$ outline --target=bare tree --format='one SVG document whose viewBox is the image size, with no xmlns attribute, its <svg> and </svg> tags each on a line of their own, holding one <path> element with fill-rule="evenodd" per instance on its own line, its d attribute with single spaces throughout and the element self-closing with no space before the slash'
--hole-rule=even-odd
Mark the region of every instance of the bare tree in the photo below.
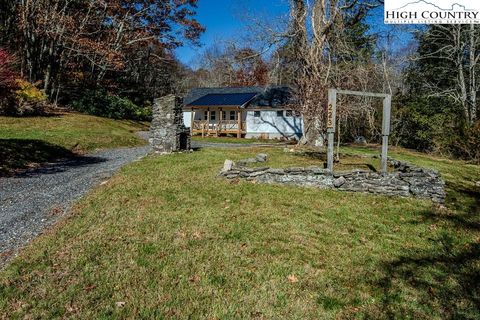
<svg viewBox="0 0 480 320">
<path fill-rule="evenodd" d="M 459 104 L 462 108 L 464 118 L 468 124 L 474 123 L 477 117 L 477 93 L 480 88 L 478 83 L 476 77 L 480 55 L 480 47 L 479 36 L 480 28 L 472 24 L 473 25 L 436 25 L 429 28 L 420 36 L 420 40 L 429 46 L 428 50 L 421 50 L 411 59 L 416 60 L 429 60 L 435 62 L 435 74 L 440 74 L 449 75 L 450 81 L 445 82 L 443 77 L 432 77 L 424 80 L 423 86 L 431 97 L 445 97 L 450 99 Z"/>
<path fill-rule="evenodd" d="M 341 30 L 348 28 L 358 23 L 365 15 L 369 9 L 379 5 L 380 1 L 359 1 L 355 0 L 347 1 L 343 0 L 317 1 L 291 0 L 290 44 L 295 70 L 295 86 L 300 110 L 304 116 L 304 143 L 322 142 L 325 129 L 324 123 L 325 109 L 326 94 L 328 87 L 335 86 L 334 65 L 338 63 L 334 54 L 340 51 L 339 46 L 346 46 L 347 44 L 335 39 L 336 35 L 342 34 Z"/>
</svg>

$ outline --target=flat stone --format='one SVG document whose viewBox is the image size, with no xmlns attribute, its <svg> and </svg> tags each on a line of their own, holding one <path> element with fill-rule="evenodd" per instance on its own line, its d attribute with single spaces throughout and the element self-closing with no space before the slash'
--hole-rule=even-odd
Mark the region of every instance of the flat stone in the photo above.
<svg viewBox="0 0 480 320">
<path fill-rule="evenodd" d="M 333 184 L 335 188 L 338 188 L 342 186 L 346 183 L 346 180 L 343 176 L 334 180 Z"/>
<path fill-rule="evenodd" d="M 267 172 L 263 171 L 257 171 L 259 172 L 254 172 L 250 174 L 250 177 L 257 177 L 265 174 Z"/>
<path fill-rule="evenodd" d="M 267 170 L 267 173 L 282 175 L 286 174 L 285 173 L 285 172 L 283 169 L 279 169 L 271 168 Z"/>
<path fill-rule="evenodd" d="M 302 167 L 290 167 L 292 168 L 287 168 L 286 167 L 285 172 L 290 173 L 298 173 L 303 172 L 306 170 Z"/>
<path fill-rule="evenodd" d="M 227 160 L 229 159 L 225 160 L 224 165 L 222 170 L 223 172 L 227 172 L 232 170 L 234 166 L 234 162 L 231 160 Z"/>
<path fill-rule="evenodd" d="M 316 166 L 311 166 L 305 169 L 315 174 L 321 174 L 325 173 L 325 170 L 323 168 Z"/>
<path fill-rule="evenodd" d="M 259 154 L 257 154 L 256 157 L 256 161 L 259 162 L 267 162 L 268 156 L 267 154 L 261 153 Z"/>
</svg>

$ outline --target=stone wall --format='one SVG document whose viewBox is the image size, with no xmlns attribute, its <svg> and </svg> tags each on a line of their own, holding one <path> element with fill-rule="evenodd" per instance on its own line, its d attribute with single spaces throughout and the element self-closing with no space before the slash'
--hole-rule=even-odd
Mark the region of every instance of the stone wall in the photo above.
<svg viewBox="0 0 480 320">
<path fill-rule="evenodd" d="M 384 195 L 430 199 L 435 202 L 441 203 L 445 202 L 445 184 L 438 172 L 433 170 L 417 167 L 405 162 L 390 160 L 390 164 L 394 166 L 394 171 L 385 175 L 376 172 L 356 170 L 345 172 L 336 172 L 332 173 L 320 167 L 313 166 L 305 168 L 299 167 L 280 169 L 265 167 L 248 167 L 247 165 L 253 163 L 266 162 L 267 156 L 262 153 L 253 158 L 235 162 L 226 159 L 224 167 L 220 174 L 228 179 L 242 179 L 270 184 L 283 184 L 313 187 L 324 189 L 334 189 L 353 192 L 365 192 Z"/>
<path fill-rule="evenodd" d="M 155 99 L 153 109 L 153 117 L 150 130 L 151 134 L 150 142 L 154 151 L 161 153 L 167 153 L 185 150 L 190 150 L 191 146 L 191 140 L 190 131 L 184 126 L 183 121 L 182 100 L 174 95 L 169 95 L 161 98 Z"/>
</svg>

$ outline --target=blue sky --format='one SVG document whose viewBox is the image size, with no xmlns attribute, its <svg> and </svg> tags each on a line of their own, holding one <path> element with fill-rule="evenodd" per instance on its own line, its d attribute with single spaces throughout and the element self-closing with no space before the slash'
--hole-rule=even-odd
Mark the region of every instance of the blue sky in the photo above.
<svg viewBox="0 0 480 320">
<path fill-rule="evenodd" d="M 199 48 L 187 44 L 183 47 L 176 50 L 177 57 L 184 63 L 193 67 L 195 66 L 195 59 L 200 51 L 210 46 L 214 43 L 223 40 L 233 40 L 238 39 L 241 41 L 241 35 L 247 31 L 248 16 L 276 18 L 280 16 L 285 18 L 289 8 L 287 0 L 199 0 L 197 14 L 197 18 L 202 25 L 206 27 L 206 31 L 202 36 L 200 40 L 203 46 Z M 371 32 L 384 32 L 393 27 L 383 24 L 384 15 L 382 6 L 372 11 L 366 21 L 371 27 Z M 403 47 L 411 38 L 406 32 L 401 38 L 396 40 L 398 47 Z"/>
<path fill-rule="evenodd" d="M 262 15 L 267 14 L 273 17 L 276 17 L 288 12 L 288 0 L 244 0 L 240 1 L 236 0 L 198 0 L 197 20 L 208 29 L 202 36 L 201 41 L 203 48 L 207 47 L 217 41 L 234 39 L 246 30 L 245 21 L 247 14 L 258 14 Z M 180 60 L 186 64 L 191 65 L 198 51 L 203 49 L 187 45 L 176 50 L 177 56 Z"/>
</svg>

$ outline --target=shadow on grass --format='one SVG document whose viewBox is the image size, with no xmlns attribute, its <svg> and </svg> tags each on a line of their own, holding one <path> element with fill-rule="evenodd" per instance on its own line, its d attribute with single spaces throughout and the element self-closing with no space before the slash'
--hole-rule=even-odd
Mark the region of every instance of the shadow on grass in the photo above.
<svg viewBox="0 0 480 320">
<path fill-rule="evenodd" d="M 39 140 L 11 139 L 0 139 L 0 177 L 11 176 L 29 176 L 33 175 L 54 173 L 64 171 L 71 167 L 79 166 L 102 162 L 105 159 L 94 157 L 88 157 L 80 156 L 65 148 Z M 47 165 L 41 165 L 47 163 Z"/>
<path fill-rule="evenodd" d="M 431 246 L 423 250 L 416 250 L 396 258 L 392 261 L 384 262 L 381 266 L 383 275 L 381 279 L 371 284 L 374 288 L 381 291 L 382 298 L 377 310 L 373 312 L 372 316 L 378 315 L 379 312 L 387 318 L 423 318 L 427 317 L 450 319 L 478 319 L 480 312 L 480 244 L 476 239 L 466 243 L 456 238 L 455 233 L 442 231 L 431 237 Z M 445 224 L 461 233 L 480 231 L 480 224 L 477 216 L 432 210 L 423 213 L 423 222 L 432 223 L 432 227 L 438 224 Z"/>
<path fill-rule="evenodd" d="M 480 188 L 474 186 L 473 189 L 468 189 L 465 184 L 460 182 L 446 181 L 447 198 L 446 201 L 449 208 L 464 212 L 471 214 L 480 214 Z"/>
</svg>

